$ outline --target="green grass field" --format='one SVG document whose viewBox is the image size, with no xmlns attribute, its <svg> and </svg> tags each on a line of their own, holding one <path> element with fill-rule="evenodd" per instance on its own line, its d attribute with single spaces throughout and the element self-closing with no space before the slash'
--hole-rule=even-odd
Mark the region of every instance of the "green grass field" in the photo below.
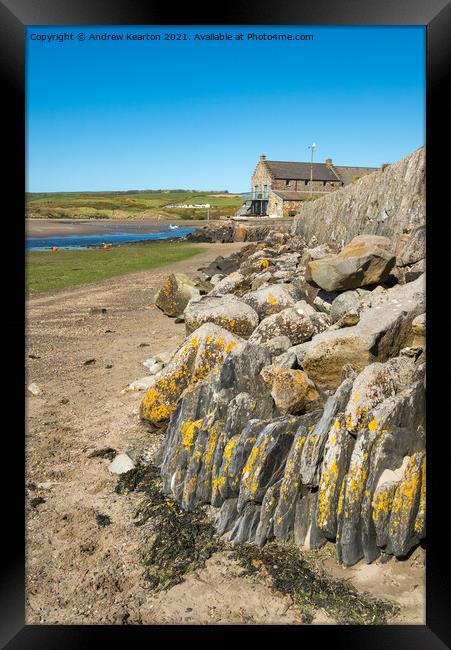
<svg viewBox="0 0 451 650">
<path fill-rule="evenodd" d="M 201 248 L 189 243 L 175 241 L 170 242 L 156 242 L 116 247 L 112 247 L 108 252 L 102 249 L 43 251 L 26 252 L 26 291 L 29 295 L 66 288 L 70 286 L 95 282 L 122 274 L 156 268 L 165 264 L 179 261 L 190 258 L 201 252 Z"/>
<path fill-rule="evenodd" d="M 220 196 L 207 192 L 172 191 L 166 192 L 126 192 L 41 193 L 26 193 L 26 218 L 63 218 L 67 219 L 108 218 L 143 218 L 150 219 L 154 218 L 181 219 L 207 219 L 207 209 L 182 209 L 165 207 L 172 204 L 199 204 L 210 203 L 210 218 L 214 219 L 223 216 L 231 216 L 243 202 L 241 196 L 231 195 L 224 195 Z"/>
</svg>

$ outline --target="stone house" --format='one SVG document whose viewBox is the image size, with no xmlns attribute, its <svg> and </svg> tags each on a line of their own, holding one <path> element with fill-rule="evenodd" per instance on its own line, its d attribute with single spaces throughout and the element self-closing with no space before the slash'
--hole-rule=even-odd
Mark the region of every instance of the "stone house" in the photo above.
<svg viewBox="0 0 451 650">
<path fill-rule="evenodd" d="M 245 205 L 243 214 L 258 216 L 266 215 L 283 217 L 294 216 L 302 203 L 307 200 L 318 198 L 326 193 L 337 190 L 378 169 L 374 167 L 361 167 L 339 166 L 333 165 L 332 159 L 328 159 L 323 163 L 268 161 L 265 155 L 260 155 L 259 161 L 252 175 L 252 189 Z"/>
</svg>

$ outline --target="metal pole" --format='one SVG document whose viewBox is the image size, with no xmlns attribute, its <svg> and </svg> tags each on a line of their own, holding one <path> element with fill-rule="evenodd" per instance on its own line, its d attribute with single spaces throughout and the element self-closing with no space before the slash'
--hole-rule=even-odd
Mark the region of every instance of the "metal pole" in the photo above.
<svg viewBox="0 0 451 650">
<path fill-rule="evenodd" d="M 308 147 L 311 149 L 311 160 L 310 179 L 310 194 L 312 197 L 313 191 L 313 160 L 314 150 L 316 147 L 316 143 L 311 143 L 313 144 Z"/>
</svg>

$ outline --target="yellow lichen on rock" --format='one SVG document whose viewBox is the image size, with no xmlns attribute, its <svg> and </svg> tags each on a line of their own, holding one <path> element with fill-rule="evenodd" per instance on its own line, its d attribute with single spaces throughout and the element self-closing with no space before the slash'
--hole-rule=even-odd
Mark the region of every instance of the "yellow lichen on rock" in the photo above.
<svg viewBox="0 0 451 650">
<path fill-rule="evenodd" d="M 195 440 L 195 438 L 203 423 L 204 419 L 202 418 L 195 421 L 190 421 L 183 423 L 180 430 L 181 436 L 181 442 L 184 448 L 188 453 L 192 450 Z"/>
</svg>

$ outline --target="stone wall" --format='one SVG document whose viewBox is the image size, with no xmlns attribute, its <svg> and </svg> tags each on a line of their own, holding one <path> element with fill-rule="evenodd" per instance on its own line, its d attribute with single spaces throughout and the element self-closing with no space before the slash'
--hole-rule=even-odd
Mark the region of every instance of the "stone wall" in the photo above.
<svg viewBox="0 0 451 650">
<path fill-rule="evenodd" d="M 285 191 L 310 191 L 311 186 L 315 192 L 330 192 L 339 189 L 342 185 L 341 181 L 328 181 L 324 182 L 315 180 L 311 183 L 310 180 L 278 179 L 273 179 L 270 174 L 268 169 L 264 161 L 259 161 L 253 173 L 251 183 L 251 190 L 255 191 L 256 186 L 258 186 L 258 191 L 262 191 L 265 185 L 270 189 Z"/>
<path fill-rule="evenodd" d="M 255 191 L 255 187 L 258 186 L 258 191 L 262 191 L 264 185 L 267 185 L 269 191 L 272 185 L 272 179 L 266 166 L 263 161 L 260 161 L 254 171 L 251 182 L 251 191 Z"/>
<path fill-rule="evenodd" d="M 413 230 L 425 224 L 426 217 L 425 196 L 425 150 L 423 146 L 398 162 L 368 175 L 338 192 L 334 192 L 313 202 L 307 202 L 302 205 L 293 223 L 292 234 L 300 235 L 308 241 L 311 237 L 315 236 L 319 244 L 326 243 L 346 244 L 357 235 L 369 233 L 395 238 L 397 254 L 403 248 Z"/>
</svg>

